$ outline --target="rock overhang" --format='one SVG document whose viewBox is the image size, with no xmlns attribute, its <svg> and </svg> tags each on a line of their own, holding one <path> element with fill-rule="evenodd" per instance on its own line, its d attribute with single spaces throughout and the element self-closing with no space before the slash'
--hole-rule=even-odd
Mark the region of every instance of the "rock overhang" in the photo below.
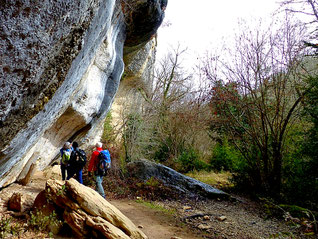
<svg viewBox="0 0 318 239">
<path fill-rule="evenodd" d="M 128 10 L 123 4 L 127 1 L 103 0 L 87 1 L 83 0 L 78 2 L 68 1 L 45 1 L 40 4 L 32 5 L 32 1 L 17 1 L 0 6 L 0 11 L 2 22 L 0 26 L 3 31 L 0 38 L 1 56 L 0 81 L 1 88 L 0 105 L 0 133 L 2 140 L 0 144 L 0 188 L 26 175 L 29 166 L 37 160 L 39 167 L 44 169 L 57 154 L 64 141 L 76 138 L 83 144 L 89 144 L 101 137 L 102 122 L 111 105 L 119 85 L 120 79 L 124 69 L 123 54 L 124 48 L 130 52 L 138 50 L 151 38 L 159 26 L 163 18 L 166 2 L 161 0 L 131 1 L 130 7 L 136 6 L 139 14 L 128 14 L 130 16 L 136 16 L 136 22 L 130 17 L 127 25 L 127 16 Z M 141 27 L 143 31 L 135 30 L 140 23 L 140 9 L 149 9 L 144 16 L 149 20 L 154 13 L 154 21 L 143 21 L 150 26 Z"/>
</svg>

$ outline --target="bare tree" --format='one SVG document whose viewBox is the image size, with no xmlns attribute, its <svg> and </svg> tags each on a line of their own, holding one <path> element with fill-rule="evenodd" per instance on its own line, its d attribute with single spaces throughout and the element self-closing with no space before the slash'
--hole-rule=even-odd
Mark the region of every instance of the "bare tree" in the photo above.
<svg viewBox="0 0 318 239">
<path fill-rule="evenodd" d="M 150 112 L 156 125 L 155 130 L 156 139 L 159 143 L 160 147 L 164 148 L 167 154 L 165 160 L 175 157 L 179 154 L 182 149 L 184 149 L 188 141 L 187 136 L 185 122 L 189 120 L 189 116 L 187 113 L 189 109 L 185 110 L 188 101 L 187 100 L 192 93 L 192 88 L 191 84 L 192 76 L 185 73 L 181 65 L 181 59 L 186 50 L 186 49 L 181 50 L 180 46 L 167 54 L 159 63 L 156 69 L 155 74 L 154 86 L 150 100 L 152 107 Z"/>
<path fill-rule="evenodd" d="M 311 23 L 318 22 L 318 4 L 317 0 L 284 0 L 282 1 L 281 2 L 281 7 L 288 12 L 305 14 L 306 15 L 312 17 L 313 21 L 312 19 Z"/>
<path fill-rule="evenodd" d="M 180 62 L 185 51 L 179 47 L 168 53 L 165 58 L 160 61 L 154 73 L 154 81 L 152 91 L 142 85 L 135 86 L 144 99 L 144 110 L 138 114 L 127 114 L 124 127 L 126 134 L 124 133 L 126 149 L 129 155 L 132 150 L 142 152 L 145 158 L 155 158 L 173 164 L 175 159 L 185 150 L 191 147 L 196 147 L 200 150 L 211 141 L 206 131 L 208 119 L 208 107 L 201 103 L 202 93 L 197 85 L 195 89 L 192 83 L 193 79 L 191 75 L 186 73 L 183 69 Z"/>
<path fill-rule="evenodd" d="M 310 40 L 304 39 L 303 40 L 306 46 L 308 46 L 314 49 L 318 49 L 317 39 L 318 33 L 318 1 L 316 0 L 282 0 L 280 5 L 280 9 L 289 13 L 297 14 L 301 16 L 305 16 L 307 20 L 305 20 L 305 24 L 308 26 L 312 29 L 311 38 Z M 317 50 L 316 53 L 317 55 Z"/>
<path fill-rule="evenodd" d="M 300 103 L 306 93 L 302 87 L 301 71 L 306 69 L 302 67 L 304 51 L 301 42 L 306 32 L 302 25 L 295 24 L 287 17 L 280 28 L 272 24 L 266 31 L 260 26 L 254 30 L 247 27 L 241 29 L 241 34 L 237 36 L 234 51 L 228 50 L 230 62 L 221 56 L 213 56 L 207 60 L 203 71 L 212 84 L 211 97 L 211 106 L 214 112 L 211 125 L 213 131 L 218 132 L 220 136 L 225 134 L 241 153 L 246 160 L 247 172 L 254 186 L 278 194 L 281 188 L 282 170 L 282 165 L 285 149 L 285 140 L 288 130 L 297 120 Z"/>
</svg>

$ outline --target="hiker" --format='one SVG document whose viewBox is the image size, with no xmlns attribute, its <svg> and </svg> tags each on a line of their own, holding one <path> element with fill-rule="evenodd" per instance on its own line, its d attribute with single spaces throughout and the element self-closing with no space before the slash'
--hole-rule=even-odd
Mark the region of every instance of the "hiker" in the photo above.
<svg viewBox="0 0 318 239">
<path fill-rule="evenodd" d="M 62 180 L 65 180 L 66 176 L 66 171 L 68 176 L 68 173 L 69 175 L 68 169 L 70 157 L 72 150 L 72 146 L 70 142 L 65 142 L 62 148 L 60 149 L 61 161 L 60 160 L 61 168 Z"/>
<path fill-rule="evenodd" d="M 86 162 L 86 152 L 78 147 L 78 143 L 74 141 L 72 144 L 73 149 L 71 153 L 69 165 L 67 180 L 73 177 L 76 173 L 76 178 L 79 183 L 83 184 L 82 173 L 83 167 L 85 166 Z"/>
<path fill-rule="evenodd" d="M 99 153 L 104 150 L 102 148 L 102 143 L 98 142 L 97 144 L 96 142 L 96 150 L 92 153 L 91 158 L 89 162 L 88 171 L 88 175 L 91 176 L 92 171 L 93 173 L 94 179 L 95 179 L 97 191 L 103 198 L 106 198 L 102 184 L 103 178 L 104 175 L 100 174 L 98 170 L 99 157 Z"/>
</svg>

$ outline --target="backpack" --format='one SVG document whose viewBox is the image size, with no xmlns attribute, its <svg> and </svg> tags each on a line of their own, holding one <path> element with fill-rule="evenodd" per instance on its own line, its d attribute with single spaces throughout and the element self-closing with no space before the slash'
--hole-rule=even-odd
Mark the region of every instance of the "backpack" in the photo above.
<svg viewBox="0 0 318 239">
<path fill-rule="evenodd" d="M 75 153 L 75 157 L 76 165 L 81 169 L 85 166 L 87 161 L 87 157 L 85 151 L 81 149 L 77 149 L 73 152 Z"/>
<path fill-rule="evenodd" d="M 97 170 L 95 171 L 96 175 L 105 176 L 107 175 L 107 173 L 111 166 L 111 161 L 110 154 L 108 150 L 102 150 L 101 152 L 100 150 L 98 157 Z"/>
<path fill-rule="evenodd" d="M 62 160 L 61 160 L 63 164 L 67 164 L 70 160 L 71 152 L 70 150 L 63 150 L 62 156 Z"/>
</svg>

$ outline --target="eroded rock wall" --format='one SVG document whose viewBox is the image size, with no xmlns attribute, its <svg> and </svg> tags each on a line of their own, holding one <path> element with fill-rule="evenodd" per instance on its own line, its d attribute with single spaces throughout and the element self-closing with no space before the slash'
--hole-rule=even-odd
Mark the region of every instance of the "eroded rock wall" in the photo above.
<svg viewBox="0 0 318 239">
<path fill-rule="evenodd" d="M 129 53 L 140 50 L 152 36 L 162 21 L 166 1 L 160 0 L 126 1 L 106 0 L 54 1 L 17 0 L 13 1 L 2 1 L 0 5 L 0 149 L 0 188 L 24 176 L 32 163 L 36 162 L 40 170 L 48 165 L 57 154 L 64 141 L 75 139 L 84 144 L 90 144 L 98 140 L 102 132 L 102 122 L 111 105 L 118 88 L 121 76 L 124 70 L 123 53 L 124 46 Z M 141 15 L 144 20 L 140 22 Z"/>
<path fill-rule="evenodd" d="M 139 50 L 129 54 L 125 54 L 124 63 L 125 61 L 125 71 L 123 76 L 118 90 L 111 108 L 112 120 L 112 125 L 116 130 L 117 136 L 117 140 L 120 141 L 121 136 L 123 128 L 122 126 L 124 122 L 129 114 L 144 111 L 146 104 L 143 94 L 150 94 L 152 91 L 154 68 L 156 52 L 156 40 L 155 38 L 150 41 L 143 47 Z"/>
</svg>

